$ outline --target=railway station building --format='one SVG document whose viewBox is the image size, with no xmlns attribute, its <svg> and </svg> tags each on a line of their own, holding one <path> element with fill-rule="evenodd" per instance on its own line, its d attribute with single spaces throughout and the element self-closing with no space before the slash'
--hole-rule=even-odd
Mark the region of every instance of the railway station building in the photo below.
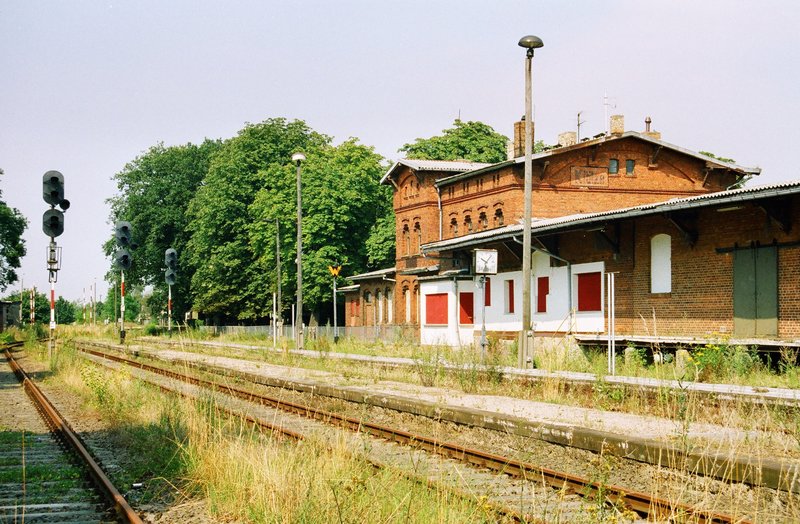
<svg viewBox="0 0 800 524">
<path fill-rule="evenodd" d="M 649 119 L 643 132 L 624 130 L 622 116 L 612 117 L 610 134 L 578 142 L 572 133 L 561 134 L 558 146 L 533 156 L 532 323 L 536 336 L 562 338 L 565 334 L 590 339 L 607 333 L 609 301 L 614 298 L 615 331 L 621 335 L 706 338 L 713 336 L 783 340 L 800 339 L 800 223 L 800 182 L 742 189 L 736 186 L 761 172 L 670 144 L 650 129 Z M 473 345 L 485 324 L 488 333 L 512 340 L 521 329 L 523 184 L 522 125 L 515 124 L 514 150 L 507 161 L 494 164 L 403 159 L 392 166 L 380 182 L 393 186 L 397 250 L 395 267 L 351 277 L 354 284 L 343 289 L 346 297 L 346 325 L 350 328 L 368 328 L 384 339 L 394 334 L 416 338 L 421 344 Z M 475 266 L 475 249 L 497 253 L 497 271 L 482 283 Z"/>
</svg>

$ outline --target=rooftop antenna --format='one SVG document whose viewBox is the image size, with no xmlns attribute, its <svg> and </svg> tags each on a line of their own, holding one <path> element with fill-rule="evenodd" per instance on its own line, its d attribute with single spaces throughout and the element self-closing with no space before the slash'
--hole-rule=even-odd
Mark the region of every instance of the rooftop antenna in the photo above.
<svg viewBox="0 0 800 524">
<path fill-rule="evenodd" d="M 585 120 L 581 120 L 581 115 L 583 111 L 582 110 L 577 112 L 577 137 L 576 142 L 580 142 L 580 133 L 581 125 L 586 122 Z"/>
<path fill-rule="evenodd" d="M 616 104 L 609 103 L 609 98 L 607 94 L 608 93 L 604 93 L 603 103 L 605 112 L 605 133 L 607 137 L 610 133 L 609 124 L 609 115 L 608 113 L 609 107 L 616 108 Z"/>
</svg>

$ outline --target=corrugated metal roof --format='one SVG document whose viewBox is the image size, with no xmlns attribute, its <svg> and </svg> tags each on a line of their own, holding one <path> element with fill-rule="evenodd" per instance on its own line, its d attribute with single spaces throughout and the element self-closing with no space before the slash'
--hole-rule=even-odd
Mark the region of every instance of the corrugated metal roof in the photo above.
<svg viewBox="0 0 800 524">
<path fill-rule="evenodd" d="M 445 161 L 433 160 L 411 159 L 400 159 L 392 166 L 382 178 L 380 182 L 382 185 L 392 175 L 395 170 L 401 166 L 405 166 L 417 171 L 429 171 L 460 172 L 471 171 L 481 169 L 492 165 L 493 164 L 465 161 Z"/>
<path fill-rule="evenodd" d="M 730 169 L 744 174 L 759 175 L 762 169 L 755 167 L 747 167 L 732 163 L 723 162 L 719 160 L 661 140 L 636 131 L 628 131 L 619 136 L 611 135 L 575 144 L 571 146 L 555 148 L 550 150 L 532 155 L 533 160 L 545 159 L 566 152 L 593 146 L 597 144 L 627 138 L 635 138 L 685 154 L 721 168 Z M 437 180 L 435 186 L 442 187 L 458 181 L 467 178 L 483 173 L 493 171 L 510 165 L 524 163 L 524 157 L 517 158 L 494 164 L 490 164 L 471 171 L 464 172 Z"/>
<path fill-rule="evenodd" d="M 774 184 L 710 193 L 696 196 L 672 199 L 667 201 L 594 213 L 575 214 L 546 219 L 533 219 L 532 232 L 536 234 L 551 233 L 605 221 L 614 220 L 681 210 L 740 202 L 745 202 L 764 198 L 800 194 L 800 181 L 790 181 Z M 522 223 L 518 223 L 504 227 L 422 245 L 421 249 L 423 253 L 481 245 L 487 242 L 499 241 L 520 235 L 523 229 Z"/>
<path fill-rule="evenodd" d="M 355 275 L 348 277 L 349 279 L 354 281 L 363 280 L 374 278 L 381 277 L 395 273 L 395 269 L 393 266 L 392 268 L 388 268 L 365 273 L 361 274 Z"/>
</svg>

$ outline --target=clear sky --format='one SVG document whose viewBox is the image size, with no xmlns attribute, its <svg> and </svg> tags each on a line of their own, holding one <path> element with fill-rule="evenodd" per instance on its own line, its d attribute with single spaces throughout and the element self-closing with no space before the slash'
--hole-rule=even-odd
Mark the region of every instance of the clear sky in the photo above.
<svg viewBox="0 0 800 524">
<path fill-rule="evenodd" d="M 117 191 L 111 177 L 147 148 L 160 142 L 172 145 L 233 136 L 246 123 L 279 116 L 306 120 L 311 127 L 340 141 L 355 136 L 389 159 L 399 159 L 398 148 L 414 139 L 438 134 L 456 119 L 484 121 L 507 136 L 524 110 L 524 50 L 516 45 L 520 37 L 534 33 L 546 43 L 534 58 L 534 101 L 537 138 L 553 144 L 559 132 L 574 129 L 577 112 L 582 111 L 584 137 L 604 130 L 604 93 L 614 105 L 608 112 L 625 114 L 625 128 L 642 131 L 648 114 L 665 141 L 696 151 L 706 150 L 764 170 L 753 185 L 798 179 L 795 150 L 800 142 L 800 3 L 795 0 L 727 1 L 480 1 L 474 0 L 364 1 L 51 0 L 1 0 L 0 5 L 0 162 L 3 199 L 28 217 L 30 224 L 25 236 L 28 252 L 21 271 L 25 285 L 48 289 L 45 251 L 49 240 L 42 231 L 41 175 L 54 168 L 65 174 L 67 198 L 72 202 L 62 237 L 63 261 L 56 293 L 77 300 L 96 279 L 100 295 L 108 293 L 102 278 L 109 266 L 100 246 L 112 233 L 106 200 Z"/>
</svg>

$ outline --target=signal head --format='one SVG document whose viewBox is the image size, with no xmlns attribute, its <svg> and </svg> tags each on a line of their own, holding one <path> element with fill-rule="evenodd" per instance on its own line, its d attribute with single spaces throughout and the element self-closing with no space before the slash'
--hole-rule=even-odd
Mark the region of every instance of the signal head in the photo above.
<svg viewBox="0 0 800 524">
<path fill-rule="evenodd" d="M 64 218 L 62 212 L 51 208 L 43 213 L 43 230 L 46 235 L 52 237 L 56 237 L 62 234 L 64 229 Z"/>
<path fill-rule="evenodd" d="M 167 269 L 165 273 L 165 282 L 169 285 L 175 285 L 177 280 L 177 272 L 173 269 Z"/>
<path fill-rule="evenodd" d="M 118 221 L 115 225 L 115 238 L 118 245 L 124 247 L 129 247 L 132 243 L 132 230 L 130 222 L 124 221 Z"/>
<path fill-rule="evenodd" d="M 115 262 L 118 267 L 123 270 L 127 270 L 130 269 L 132 261 L 132 257 L 130 253 L 127 249 L 119 249 L 115 254 Z"/>
<path fill-rule="evenodd" d="M 166 267 L 173 270 L 177 269 L 178 259 L 176 249 L 170 248 L 165 251 L 165 263 Z"/>
<path fill-rule="evenodd" d="M 64 199 L 64 177 L 60 172 L 52 170 L 47 172 L 43 176 L 43 195 L 44 201 L 52 206 L 60 205 Z"/>
</svg>

